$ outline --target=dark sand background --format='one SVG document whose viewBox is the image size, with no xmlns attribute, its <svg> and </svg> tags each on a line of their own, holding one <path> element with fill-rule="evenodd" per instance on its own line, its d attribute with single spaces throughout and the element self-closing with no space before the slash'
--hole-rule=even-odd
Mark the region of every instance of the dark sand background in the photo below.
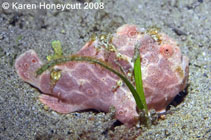
<svg viewBox="0 0 211 140">
<path fill-rule="evenodd" d="M 93 139 L 101 140 L 104 139 L 117 139 L 160 140 L 164 139 L 175 140 L 211 140 L 211 134 L 211 62 L 211 0 L 103 0 L 105 7 L 103 10 L 67 10 L 63 11 L 57 10 L 15 10 L 13 9 L 3 10 L 0 5 L 0 140 L 10 140 L 53 139 Z M 159 120 L 157 125 L 153 125 L 149 128 L 140 129 L 136 127 L 128 129 L 123 125 L 118 125 L 112 117 L 112 113 L 95 112 L 91 111 L 77 112 L 66 115 L 59 114 L 46 108 L 37 100 L 40 92 L 28 84 L 23 82 L 17 75 L 14 68 L 14 61 L 17 56 L 30 49 L 34 49 L 43 60 L 48 54 L 52 53 L 51 45 L 51 41 L 56 40 L 60 40 L 64 49 L 65 54 L 73 53 L 80 49 L 90 37 L 93 33 L 100 34 L 114 32 L 120 26 L 126 23 L 132 23 L 144 28 L 155 26 L 161 28 L 161 31 L 166 33 L 177 41 L 181 47 L 182 52 L 190 58 L 189 86 L 187 90 L 187 94 L 183 101 L 175 107 L 173 105 L 168 112 L 172 112 L 167 115 L 165 120 Z M 47 0 L 46 3 L 83 3 L 83 0 L 74 1 L 62 0 Z M 0 0 L 0 4 L 4 2 L 32 3 L 30 0 Z M 33 0 L 33 3 L 37 3 L 42 2 L 38 0 Z"/>
</svg>

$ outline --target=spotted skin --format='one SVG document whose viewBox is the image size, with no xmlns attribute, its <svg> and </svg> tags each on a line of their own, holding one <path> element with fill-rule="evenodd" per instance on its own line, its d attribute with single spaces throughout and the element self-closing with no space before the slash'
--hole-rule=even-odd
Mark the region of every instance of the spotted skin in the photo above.
<svg viewBox="0 0 211 140">
<path fill-rule="evenodd" d="M 36 54 L 34 50 L 29 50 L 17 58 L 15 65 L 16 70 L 21 79 L 31 84 L 39 89 L 43 94 L 40 95 L 40 101 L 50 107 L 51 109 L 61 113 L 68 113 L 81 110 L 90 109 L 94 109 L 107 112 L 109 111 L 109 107 L 114 106 L 116 110 L 116 118 L 120 121 L 129 126 L 135 125 L 138 115 L 134 98 L 125 84 L 120 84 L 121 82 L 120 78 L 98 65 L 84 62 L 67 62 L 67 63 L 54 66 L 54 69 L 61 71 L 61 77 L 53 85 L 50 76 L 50 71 L 45 71 L 41 76 L 36 77 L 35 71 L 43 64 Z M 141 32 L 136 25 L 122 25 L 113 36 L 110 42 L 116 49 L 115 51 L 111 51 L 98 39 L 87 42 L 83 48 L 77 53 L 78 55 L 94 57 L 111 63 L 117 69 L 121 66 L 125 74 L 127 74 L 129 79 L 134 79 L 129 76 L 133 76 L 133 63 L 132 59 L 135 45 L 140 41 L 140 47 L 141 65 L 143 85 L 147 104 L 149 109 L 154 109 L 158 112 L 164 112 L 168 104 L 173 100 L 176 95 L 186 87 L 188 76 L 188 58 L 182 55 L 179 47 L 173 39 L 162 33 L 159 34 L 159 42 L 154 39 L 151 35 L 146 32 Z"/>
</svg>

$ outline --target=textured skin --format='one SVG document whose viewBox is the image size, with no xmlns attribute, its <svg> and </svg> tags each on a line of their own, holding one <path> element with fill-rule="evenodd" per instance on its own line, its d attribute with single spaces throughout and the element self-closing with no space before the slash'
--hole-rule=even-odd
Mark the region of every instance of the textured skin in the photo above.
<svg viewBox="0 0 211 140">
<path fill-rule="evenodd" d="M 35 72 L 42 64 L 37 55 L 33 50 L 29 50 L 17 58 L 15 65 L 18 74 L 23 80 L 40 89 L 44 93 L 40 97 L 40 101 L 56 111 L 62 113 L 68 113 L 81 110 L 90 109 L 102 110 L 103 111 L 108 112 L 110 106 L 114 106 L 116 110 L 116 118 L 127 125 L 130 126 L 136 123 L 138 115 L 134 98 L 125 84 L 120 84 L 120 79 L 112 73 L 98 65 L 84 62 L 69 62 L 65 64 L 54 66 L 54 69 L 61 70 L 61 78 L 54 84 L 52 84 L 49 71 L 44 72 L 41 76 L 37 77 L 35 76 Z M 135 43 L 136 45 L 138 41 L 141 41 L 140 52 L 142 63 L 141 69 L 142 71 L 143 85 L 147 103 L 149 109 L 154 109 L 158 112 L 164 112 L 167 106 L 174 98 L 178 93 L 186 87 L 188 75 L 188 58 L 181 55 L 180 49 L 174 41 L 164 34 L 160 34 L 161 38 L 161 42 L 155 41 L 149 34 L 140 32 L 138 28 L 134 25 L 124 25 L 117 29 L 117 33 L 113 35 L 112 41 L 111 43 L 116 47 L 116 51 L 109 51 L 103 47 L 101 42 L 97 39 L 93 41 L 89 41 L 77 54 L 85 56 L 90 56 L 98 58 L 113 64 L 116 69 L 120 64 L 130 79 L 131 70 L 133 72 L 133 63 L 131 60 L 133 56 Z"/>
</svg>

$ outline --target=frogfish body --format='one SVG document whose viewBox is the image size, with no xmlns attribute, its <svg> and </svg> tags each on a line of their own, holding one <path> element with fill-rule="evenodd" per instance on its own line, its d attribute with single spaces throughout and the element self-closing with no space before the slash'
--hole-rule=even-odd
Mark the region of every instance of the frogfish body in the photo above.
<svg viewBox="0 0 211 140">
<path fill-rule="evenodd" d="M 43 94 L 40 95 L 39 100 L 53 110 L 62 113 L 68 113 L 88 109 L 94 109 L 109 112 L 109 107 L 114 106 L 116 111 L 115 116 L 121 122 L 129 126 L 133 125 L 136 122 L 138 115 L 135 101 L 130 91 L 120 78 L 108 70 L 96 64 L 84 62 L 73 62 L 73 61 L 57 65 L 53 67 L 53 70 L 46 71 L 37 77 L 36 74 L 36 70 L 42 66 L 43 62 L 38 57 L 34 50 L 28 50 L 16 59 L 15 67 L 18 74 L 24 81 L 38 88 Z M 110 39 L 102 39 L 96 38 L 86 43 L 84 47 L 76 53 L 77 55 L 94 57 L 110 63 L 115 67 L 121 67 L 129 79 L 133 80 L 133 63 L 132 59 L 134 54 L 134 49 L 137 42 L 141 42 L 140 45 L 141 67 L 143 84 L 148 109 L 154 109 L 158 112 L 164 112 L 168 104 L 173 100 L 176 95 L 186 87 L 188 76 L 188 65 L 189 61 L 187 57 L 182 55 L 179 47 L 174 40 L 162 33 L 155 34 L 150 32 L 142 31 L 135 25 L 123 25 L 117 29 L 116 33 L 112 35 Z M 57 79 L 52 80 L 52 75 Z"/>
</svg>

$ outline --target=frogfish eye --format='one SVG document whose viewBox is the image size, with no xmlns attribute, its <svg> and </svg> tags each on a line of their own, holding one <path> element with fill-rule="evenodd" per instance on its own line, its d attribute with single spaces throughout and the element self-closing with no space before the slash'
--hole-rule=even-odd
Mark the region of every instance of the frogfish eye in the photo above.
<svg viewBox="0 0 211 140">
<path fill-rule="evenodd" d="M 172 46 L 168 45 L 162 45 L 160 48 L 160 52 L 164 57 L 168 57 L 167 58 L 172 56 L 174 52 Z"/>
</svg>

